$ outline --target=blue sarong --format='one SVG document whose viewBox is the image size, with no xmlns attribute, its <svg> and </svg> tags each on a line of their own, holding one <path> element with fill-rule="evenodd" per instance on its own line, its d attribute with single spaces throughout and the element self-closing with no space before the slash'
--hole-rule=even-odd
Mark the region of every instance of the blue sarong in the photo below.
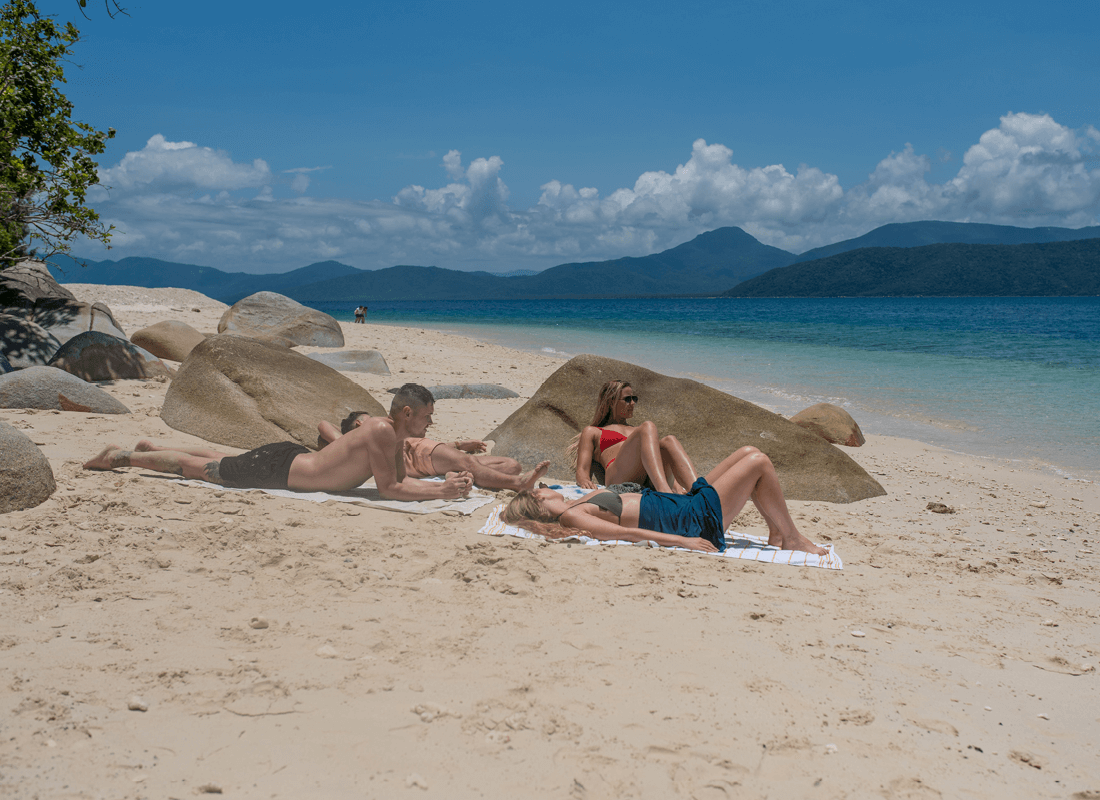
<svg viewBox="0 0 1100 800">
<path fill-rule="evenodd" d="M 639 528 L 687 537 L 708 539 L 721 553 L 726 550 L 721 504 L 717 491 L 706 482 L 705 478 L 701 477 L 694 482 L 688 495 L 657 492 L 651 489 L 643 489 L 639 507 Z"/>
</svg>

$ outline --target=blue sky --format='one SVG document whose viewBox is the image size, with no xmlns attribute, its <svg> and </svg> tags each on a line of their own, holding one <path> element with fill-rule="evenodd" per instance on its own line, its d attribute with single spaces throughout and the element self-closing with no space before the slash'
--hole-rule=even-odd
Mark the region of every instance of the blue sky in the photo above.
<svg viewBox="0 0 1100 800">
<path fill-rule="evenodd" d="M 370 270 L 404 263 L 502 271 L 657 252 L 724 225 L 739 225 L 762 241 L 795 252 L 858 235 L 888 222 L 935 219 L 1075 227 L 1100 224 L 1100 3 L 930 2 L 557 2 L 550 4 L 478 2 L 124 2 L 131 15 L 109 20 L 94 0 L 85 21 L 72 0 L 40 0 L 39 9 L 75 21 L 84 35 L 67 75 L 76 118 L 119 132 L 100 161 L 104 189 L 93 191 L 92 203 L 118 230 L 112 251 L 85 244 L 75 250 L 92 259 L 150 256 L 235 271 L 278 272 L 329 258 Z"/>
</svg>

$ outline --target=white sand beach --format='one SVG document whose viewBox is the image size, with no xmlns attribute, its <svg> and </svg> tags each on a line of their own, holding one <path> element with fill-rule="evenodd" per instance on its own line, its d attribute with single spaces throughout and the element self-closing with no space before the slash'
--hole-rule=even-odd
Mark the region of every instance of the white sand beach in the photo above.
<svg viewBox="0 0 1100 800">
<path fill-rule="evenodd" d="M 9 798 L 182 798 L 211 793 L 234 798 L 1100 798 L 1100 489 L 1024 466 L 968 456 L 909 440 L 871 435 L 863 448 L 844 450 L 883 484 L 888 496 L 848 505 L 793 501 L 791 509 L 805 536 L 833 544 L 845 563 L 842 571 L 754 563 L 644 547 L 595 547 L 479 535 L 488 506 L 470 516 L 425 515 L 183 486 L 144 469 L 86 472 L 80 466 L 109 442 L 131 447 L 140 438 L 195 447 L 201 440 L 171 429 L 158 417 L 168 383 L 119 380 L 103 387 L 133 411 L 128 415 L 0 409 L 0 418 L 31 436 L 51 462 L 59 489 L 40 507 L 0 516 L 0 797 Z M 562 361 L 453 335 L 402 327 L 343 323 L 347 349 L 378 349 L 390 365 L 391 376 L 348 374 L 388 408 L 388 388 L 402 384 L 499 383 L 521 394 L 520 399 L 437 401 L 433 439 L 482 437 L 523 404 Z M 169 318 L 212 333 L 226 306 L 192 291 L 69 284 L 79 300 L 107 302 L 127 333 Z M 765 534 L 763 520 L 747 511 L 738 529 Z M 955 507 L 953 515 L 926 511 L 930 500 Z"/>
</svg>

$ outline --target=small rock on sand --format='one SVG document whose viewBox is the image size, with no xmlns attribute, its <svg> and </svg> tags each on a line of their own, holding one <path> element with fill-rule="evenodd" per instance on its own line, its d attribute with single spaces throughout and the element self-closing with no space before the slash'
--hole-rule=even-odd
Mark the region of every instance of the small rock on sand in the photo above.
<svg viewBox="0 0 1100 800">
<path fill-rule="evenodd" d="M 129 698 L 127 705 L 128 710 L 135 711 L 146 712 L 148 709 L 148 705 L 146 701 L 137 695 L 134 695 Z"/>
</svg>

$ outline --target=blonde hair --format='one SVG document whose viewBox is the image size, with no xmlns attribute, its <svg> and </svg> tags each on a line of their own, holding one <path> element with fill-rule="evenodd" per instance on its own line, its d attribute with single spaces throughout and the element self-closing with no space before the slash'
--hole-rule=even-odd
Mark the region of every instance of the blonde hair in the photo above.
<svg viewBox="0 0 1100 800">
<path fill-rule="evenodd" d="M 506 524 L 516 526 L 549 539 L 559 539 L 577 535 L 584 535 L 584 530 L 561 525 L 560 516 L 556 517 L 549 512 L 531 490 L 523 490 L 516 495 L 500 513 L 500 519 Z"/>
<path fill-rule="evenodd" d="M 602 427 L 611 421 L 614 406 L 623 388 L 632 387 L 629 382 L 618 379 L 613 379 L 606 382 L 601 388 L 598 395 L 596 409 L 589 426 Z M 571 441 L 567 448 L 567 453 L 574 471 L 577 466 L 579 443 L 582 430 Z"/>
</svg>

